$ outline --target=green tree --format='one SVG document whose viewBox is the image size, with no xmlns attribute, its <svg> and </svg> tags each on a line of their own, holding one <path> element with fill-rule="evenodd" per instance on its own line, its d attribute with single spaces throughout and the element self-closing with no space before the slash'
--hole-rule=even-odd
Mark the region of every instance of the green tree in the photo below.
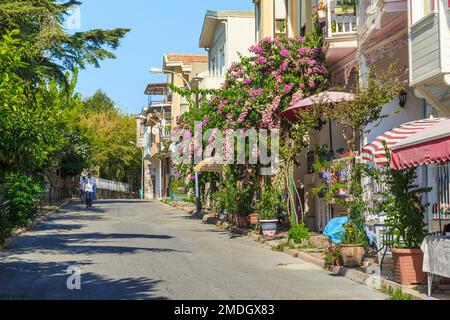
<svg viewBox="0 0 450 320">
<path fill-rule="evenodd" d="M 88 139 L 91 145 L 91 152 L 92 166 L 98 169 L 100 177 L 121 182 L 129 183 L 137 188 L 139 186 L 141 165 L 141 151 L 129 142 L 136 140 L 136 124 L 135 120 L 132 116 L 124 114 L 115 107 L 110 105 L 113 101 L 105 94 L 98 91 L 95 95 L 87 99 L 83 102 L 85 110 L 89 110 L 83 115 L 82 124 L 87 133 Z"/>
<path fill-rule="evenodd" d="M 70 34 L 63 28 L 64 21 L 70 12 L 71 7 L 82 4 L 76 0 L 59 1 L 55 0 L 0 0 L 0 33 L 4 34 L 9 30 L 17 29 L 21 31 L 20 40 L 30 44 L 26 57 L 29 67 L 25 69 L 21 69 L 20 76 L 34 83 L 42 82 L 43 78 L 52 77 L 64 83 L 66 79 L 64 75 L 66 70 L 74 70 L 78 67 L 83 68 L 89 64 L 98 67 L 100 61 L 109 58 L 116 58 L 110 50 L 115 50 L 120 45 L 120 41 L 130 29 L 118 28 L 111 30 L 102 30 L 98 29 Z"/>
<path fill-rule="evenodd" d="M 110 111 L 114 109 L 114 102 L 106 93 L 101 90 L 97 90 L 94 94 L 94 95 L 84 100 L 83 105 L 83 110 L 86 112 L 99 112 Z"/>
</svg>

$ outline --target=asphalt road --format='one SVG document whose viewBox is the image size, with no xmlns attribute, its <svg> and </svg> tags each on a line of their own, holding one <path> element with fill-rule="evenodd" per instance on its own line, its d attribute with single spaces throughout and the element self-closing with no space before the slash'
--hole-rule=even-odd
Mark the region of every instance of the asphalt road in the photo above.
<svg viewBox="0 0 450 320">
<path fill-rule="evenodd" d="M 316 266 L 285 254 L 273 252 L 244 237 L 236 237 L 189 217 L 178 210 L 158 202 L 124 201 L 99 201 L 92 210 L 87 210 L 78 204 L 74 204 L 49 218 L 34 231 L 24 234 L 14 241 L 8 250 L 0 253 L 0 299 L 229 299 L 386 299 L 383 295 L 340 276 L 332 275 Z M 81 272 L 80 281 L 81 289 L 68 290 L 67 283 L 69 275 L 66 271 L 71 266 L 77 266 Z M 76 285 L 76 279 L 71 277 L 69 284 Z M 288 268 L 279 265 L 288 264 Z"/>
</svg>

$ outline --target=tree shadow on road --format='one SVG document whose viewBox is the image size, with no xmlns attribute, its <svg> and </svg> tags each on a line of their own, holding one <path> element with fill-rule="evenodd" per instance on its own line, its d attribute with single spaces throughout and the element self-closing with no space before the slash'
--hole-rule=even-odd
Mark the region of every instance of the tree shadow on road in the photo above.
<svg viewBox="0 0 450 320">
<path fill-rule="evenodd" d="M 15 254 L 39 253 L 66 254 L 83 254 L 87 255 L 100 254 L 117 254 L 121 255 L 128 254 L 134 254 L 140 252 L 165 253 L 186 253 L 186 252 L 173 249 L 149 247 L 140 247 L 116 245 L 105 245 L 105 242 L 117 240 L 120 241 L 130 239 L 157 239 L 164 240 L 171 239 L 171 236 L 163 235 L 129 234 L 107 234 L 97 233 L 53 234 L 34 234 L 30 233 L 22 236 L 14 241 L 8 249 L 10 253 Z"/>
<path fill-rule="evenodd" d="M 114 279 L 90 272 L 83 273 L 83 268 L 88 266 L 90 262 L 68 261 L 56 263 L 52 262 L 44 263 L 27 260 L 13 260 L 0 262 L 0 299 L 5 300 L 25 299 L 30 300 L 104 300 L 134 300 L 153 299 L 164 300 L 168 298 L 156 295 L 157 286 L 161 281 L 145 278 L 146 277 Z M 70 290 L 66 287 L 68 278 L 71 274 L 66 272 L 69 266 L 76 266 L 80 268 L 81 272 L 81 276 L 80 280 L 81 286 L 81 290 Z"/>
</svg>

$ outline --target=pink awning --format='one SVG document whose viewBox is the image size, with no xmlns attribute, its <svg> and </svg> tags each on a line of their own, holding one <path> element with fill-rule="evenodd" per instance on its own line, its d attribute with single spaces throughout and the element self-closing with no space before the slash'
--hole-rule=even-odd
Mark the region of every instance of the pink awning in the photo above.
<svg viewBox="0 0 450 320">
<path fill-rule="evenodd" d="M 364 147 L 362 151 L 362 157 L 364 162 L 369 163 L 373 163 L 379 166 L 384 166 L 388 164 L 388 161 L 386 157 L 383 141 L 385 141 L 388 147 L 392 150 L 394 146 L 414 135 L 419 133 L 445 120 L 445 118 L 435 118 L 431 119 L 424 119 L 406 123 L 386 132 L 372 141 L 372 142 Z"/>
<path fill-rule="evenodd" d="M 354 100 L 354 95 L 350 93 L 329 91 L 327 91 L 312 96 L 304 99 L 298 102 L 291 104 L 289 108 L 288 108 L 281 113 L 281 117 L 285 118 L 291 121 L 294 121 L 298 119 L 298 114 L 300 111 L 305 110 L 311 105 L 324 103 L 329 104 L 338 103 L 344 101 L 350 101 Z"/>
<path fill-rule="evenodd" d="M 440 118 L 441 121 L 405 139 L 391 148 L 392 154 L 391 169 L 402 169 L 437 163 L 441 163 L 450 161 L 450 118 Z"/>
</svg>

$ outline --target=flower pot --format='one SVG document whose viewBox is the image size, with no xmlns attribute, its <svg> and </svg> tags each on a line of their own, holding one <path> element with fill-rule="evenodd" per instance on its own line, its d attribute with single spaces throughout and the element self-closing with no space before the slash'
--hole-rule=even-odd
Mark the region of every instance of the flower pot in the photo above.
<svg viewBox="0 0 450 320">
<path fill-rule="evenodd" d="M 247 228 L 248 226 L 248 220 L 249 222 L 248 216 L 237 216 L 236 219 L 236 223 L 237 227 L 242 228 Z"/>
<path fill-rule="evenodd" d="M 261 229 L 264 236 L 272 237 L 276 235 L 277 231 L 277 226 L 278 220 L 262 220 L 260 221 L 261 225 Z"/>
<path fill-rule="evenodd" d="M 257 214 L 253 214 L 249 215 L 249 221 L 250 225 L 254 226 L 259 224 L 259 215 Z"/>
<path fill-rule="evenodd" d="M 361 267 L 365 253 L 364 246 L 362 245 L 341 245 L 341 256 L 343 263 L 345 267 Z"/>
<path fill-rule="evenodd" d="M 322 23 L 326 21 L 326 12 L 323 10 L 318 10 L 318 19 L 319 23 Z"/>
<path fill-rule="evenodd" d="M 346 189 L 340 189 L 335 192 L 335 196 L 338 197 L 344 198 L 348 196 L 348 193 Z"/>
<path fill-rule="evenodd" d="M 228 213 L 227 216 L 227 220 L 230 222 L 234 221 L 234 215 L 232 213 Z"/>
<path fill-rule="evenodd" d="M 418 249 L 402 249 L 392 248 L 391 252 L 392 252 L 394 275 L 395 281 L 403 285 L 408 285 L 421 284 L 425 283 L 426 277 L 426 273 L 422 271 L 423 269 L 423 254 L 422 250 Z"/>
</svg>

